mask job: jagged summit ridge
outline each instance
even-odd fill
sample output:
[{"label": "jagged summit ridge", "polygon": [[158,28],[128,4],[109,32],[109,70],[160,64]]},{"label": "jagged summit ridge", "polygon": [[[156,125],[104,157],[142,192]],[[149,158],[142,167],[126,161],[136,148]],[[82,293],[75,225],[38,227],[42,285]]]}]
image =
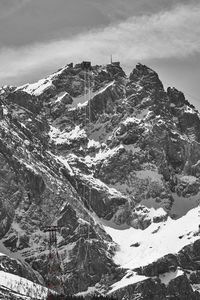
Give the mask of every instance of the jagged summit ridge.
[{"label": "jagged summit ridge", "polygon": [[[63,281],[67,292],[74,293],[89,291],[89,287],[99,293],[113,293],[120,298],[135,299],[141,294],[140,299],[149,299],[152,292],[161,299],[172,299],[176,293],[183,299],[199,299],[199,293],[194,291],[198,282],[198,265],[196,261],[198,256],[199,212],[198,206],[200,182],[199,114],[185,98],[183,94],[174,88],[168,88],[166,92],[156,72],[141,64],[137,64],[128,77],[118,63],[104,66],[93,66],[86,79],[85,73],[80,64],[69,64],[51,75],[32,84],[27,84],[18,88],[6,87],[1,90],[0,151],[1,163],[1,207],[0,226],[1,238],[0,251],[7,255],[7,260],[24,260],[30,265],[29,279],[35,280],[33,269],[38,271],[46,282],[47,278],[47,239],[41,230],[42,226],[57,223],[62,229],[58,236],[60,254],[63,260],[64,272]],[[157,251],[161,241],[165,247]],[[167,242],[171,238],[174,243]],[[185,253],[189,253],[185,261]],[[145,253],[145,258],[140,253]]]}]

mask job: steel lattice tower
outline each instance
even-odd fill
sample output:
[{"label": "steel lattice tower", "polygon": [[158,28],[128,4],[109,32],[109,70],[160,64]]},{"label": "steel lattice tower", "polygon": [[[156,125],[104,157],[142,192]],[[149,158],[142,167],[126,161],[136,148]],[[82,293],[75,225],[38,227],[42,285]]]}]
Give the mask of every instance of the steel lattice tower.
[{"label": "steel lattice tower", "polygon": [[48,260],[47,277],[48,283],[47,281],[48,287],[48,293],[47,300],[51,299],[50,298],[50,295],[52,295],[52,291],[56,291],[56,294],[61,295],[61,299],[65,299],[64,294],[64,287],[62,279],[63,271],[61,265],[61,260],[58,252],[57,243],[57,232],[60,231],[60,227],[56,226],[48,226],[43,228],[44,232],[49,234],[49,249]]}]

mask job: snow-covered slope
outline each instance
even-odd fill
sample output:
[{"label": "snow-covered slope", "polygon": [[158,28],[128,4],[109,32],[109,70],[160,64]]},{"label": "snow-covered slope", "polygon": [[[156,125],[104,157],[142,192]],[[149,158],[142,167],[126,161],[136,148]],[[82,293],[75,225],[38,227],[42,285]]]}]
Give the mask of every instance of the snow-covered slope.
[{"label": "snow-covered slope", "polygon": [[200,229],[199,230],[200,218],[200,208],[198,207],[191,210],[184,216],[175,221],[168,216],[167,220],[159,223],[153,223],[145,230],[131,228],[122,230],[116,229],[107,226],[103,226],[105,230],[119,246],[119,249],[116,253],[114,259],[117,264],[124,268],[134,269],[148,264],[169,253],[176,253],[182,249],[185,246],[199,239]]},{"label": "snow-covered slope", "polygon": [[19,276],[9,273],[2,271],[0,271],[0,289],[1,291],[1,287],[6,288],[17,294],[19,294],[18,297],[24,297],[21,299],[46,299],[48,290],[43,286],[34,283]]}]

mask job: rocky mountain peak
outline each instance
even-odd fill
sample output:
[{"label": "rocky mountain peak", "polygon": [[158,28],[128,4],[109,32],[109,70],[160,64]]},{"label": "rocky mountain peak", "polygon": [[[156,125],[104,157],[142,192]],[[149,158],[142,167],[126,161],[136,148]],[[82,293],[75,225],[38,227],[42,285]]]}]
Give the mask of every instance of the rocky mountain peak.
[{"label": "rocky mountain peak", "polygon": [[140,63],[137,63],[130,75],[130,80],[131,78],[131,77],[135,75],[135,76],[137,75],[139,76],[152,75],[152,74],[158,77],[158,74],[153,70],[147,66]]},{"label": "rocky mountain peak", "polygon": [[147,66],[140,63],[138,63],[131,73],[129,77],[130,80],[132,81],[139,82],[142,84],[146,84],[151,83],[152,85],[156,85],[161,88],[163,88],[163,86],[159,78],[157,73],[153,70],[148,67]]},{"label": "rocky mountain peak", "polygon": [[160,115],[164,116],[169,117],[169,99],[165,91],[162,83],[157,73],[148,67],[144,65],[139,63],[133,70],[130,75],[126,85],[126,95],[128,102],[132,112],[135,108],[137,111],[144,112],[148,110],[153,112],[155,116],[156,115]]},{"label": "rocky mountain peak", "polygon": [[[138,63],[128,78],[118,62],[112,64],[92,66],[90,71],[86,73],[79,64],[69,64],[51,75],[34,83],[15,88],[4,88],[1,92],[0,139],[0,251],[7,255],[1,267],[3,272],[15,269],[14,273],[38,283],[47,282],[48,256],[48,238],[41,229],[44,225],[58,224],[62,229],[58,233],[58,248],[64,271],[63,280],[66,292],[75,294],[82,292],[88,294],[91,289],[99,294],[114,295],[120,299],[174,299],[175,295],[184,300],[200,298],[195,284],[199,284],[198,242],[199,228],[200,171],[200,121],[199,114],[185,98],[183,93],[174,88],[169,88],[165,91],[157,73],[144,65]],[[39,281],[35,279],[38,272],[42,276]]]}]

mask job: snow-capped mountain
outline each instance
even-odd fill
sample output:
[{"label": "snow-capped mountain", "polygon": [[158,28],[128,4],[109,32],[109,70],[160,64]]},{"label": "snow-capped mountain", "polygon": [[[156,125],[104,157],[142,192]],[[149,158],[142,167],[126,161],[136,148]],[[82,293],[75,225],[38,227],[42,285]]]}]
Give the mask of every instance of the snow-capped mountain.
[{"label": "snow-capped mountain", "polygon": [[45,296],[46,291],[43,287],[47,282],[48,254],[48,237],[41,229],[48,225],[57,225],[61,228],[58,234],[58,248],[62,263],[65,292],[78,295],[96,293],[115,296],[120,299],[182,299],[200,299],[200,241],[199,237],[200,211],[199,205],[200,197],[200,115],[179,90],[169,87],[166,92],[156,72],[141,64],[137,64],[128,77],[118,62],[104,66],[94,66],[86,73],[80,65],[70,64],[44,79],[32,84],[27,84],[20,87],[4,87],[0,90],[1,108],[0,131],[0,249],[2,262],[0,266],[0,289],[7,299],[15,299],[8,295],[10,291],[18,292],[1,278],[15,276],[30,283],[30,288],[18,291],[25,297],[31,297],[31,291],[40,299]]}]

